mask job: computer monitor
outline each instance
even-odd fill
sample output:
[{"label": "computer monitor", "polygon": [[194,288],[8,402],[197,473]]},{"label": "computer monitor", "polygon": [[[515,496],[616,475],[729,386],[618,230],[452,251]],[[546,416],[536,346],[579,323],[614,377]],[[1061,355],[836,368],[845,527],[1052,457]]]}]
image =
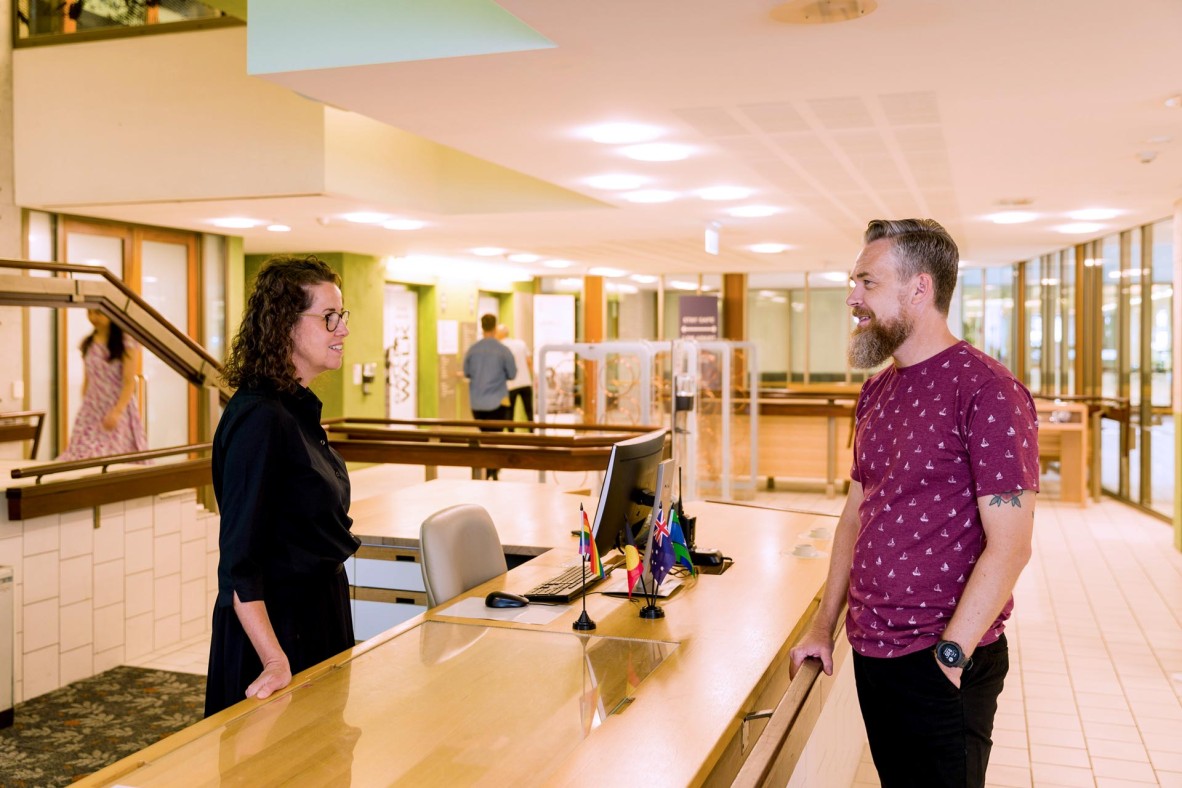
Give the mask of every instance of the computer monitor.
[{"label": "computer monitor", "polygon": [[602,556],[624,544],[624,522],[632,526],[634,538],[640,538],[640,531],[653,505],[653,495],[656,491],[657,469],[664,456],[666,430],[658,430],[613,444],[604,477],[592,529],[598,552]]}]

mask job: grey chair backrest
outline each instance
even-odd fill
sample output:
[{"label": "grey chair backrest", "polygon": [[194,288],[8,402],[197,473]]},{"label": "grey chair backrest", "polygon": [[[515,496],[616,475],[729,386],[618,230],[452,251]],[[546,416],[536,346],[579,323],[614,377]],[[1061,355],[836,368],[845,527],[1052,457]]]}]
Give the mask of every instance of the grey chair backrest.
[{"label": "grey chair backrest", "polygon": [[507,571],[507,564],[501,544],[490,515],[483,507],[472,504],[461,504],[446,508],[428,517],[422,524],[420,531],[421,567],[429,607],[435,607],[469,589]]}]

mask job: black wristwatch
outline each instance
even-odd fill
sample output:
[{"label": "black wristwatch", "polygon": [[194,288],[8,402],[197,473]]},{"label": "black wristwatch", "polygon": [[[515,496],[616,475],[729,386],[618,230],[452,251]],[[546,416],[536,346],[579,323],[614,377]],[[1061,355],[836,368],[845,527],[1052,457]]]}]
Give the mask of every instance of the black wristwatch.
[{"label": "black wristwatch", "polygon": [[963,668],[968,666],[971,662],[971,658],[965,655],[960,645],[952,641],[945,640],[941,640],[936,644],[934,652],[937,661],[949,668]]}]

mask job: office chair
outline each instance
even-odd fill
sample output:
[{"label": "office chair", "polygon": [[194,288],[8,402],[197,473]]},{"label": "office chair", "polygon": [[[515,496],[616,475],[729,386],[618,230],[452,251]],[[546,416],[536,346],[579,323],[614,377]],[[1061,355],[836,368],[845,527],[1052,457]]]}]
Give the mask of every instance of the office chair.
[{"label": "office chair", "polygon": [[463,592],[507,571],[507,564],[499,538],[489,514],[483,507],[471,504],[461,504],[446,508],[431,515],[422,524],[420,532],[421,567],[429,609],[438,606]]}]

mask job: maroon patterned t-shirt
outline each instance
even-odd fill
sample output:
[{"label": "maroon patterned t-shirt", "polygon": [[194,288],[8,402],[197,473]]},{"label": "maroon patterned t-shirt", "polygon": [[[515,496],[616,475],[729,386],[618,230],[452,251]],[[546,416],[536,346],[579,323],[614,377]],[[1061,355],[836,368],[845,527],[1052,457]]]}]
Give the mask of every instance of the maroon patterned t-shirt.
[{"label": "maroon patterned t-shirt", "polygon": [[[847,634],[855,651],[869,657],[897,657],[933,646],[948,624],[986,539],[976,499],[1019,490],[1039,490],[1037,415],[1029,392],[1004,366],[962,341],[926,360],[906,368],[889,367],[865,383],[857,405],[852,479],[862,485],[864,496],[851,570]],[[979,644],[997,641],[1012,608],[1012,596]]]}]

